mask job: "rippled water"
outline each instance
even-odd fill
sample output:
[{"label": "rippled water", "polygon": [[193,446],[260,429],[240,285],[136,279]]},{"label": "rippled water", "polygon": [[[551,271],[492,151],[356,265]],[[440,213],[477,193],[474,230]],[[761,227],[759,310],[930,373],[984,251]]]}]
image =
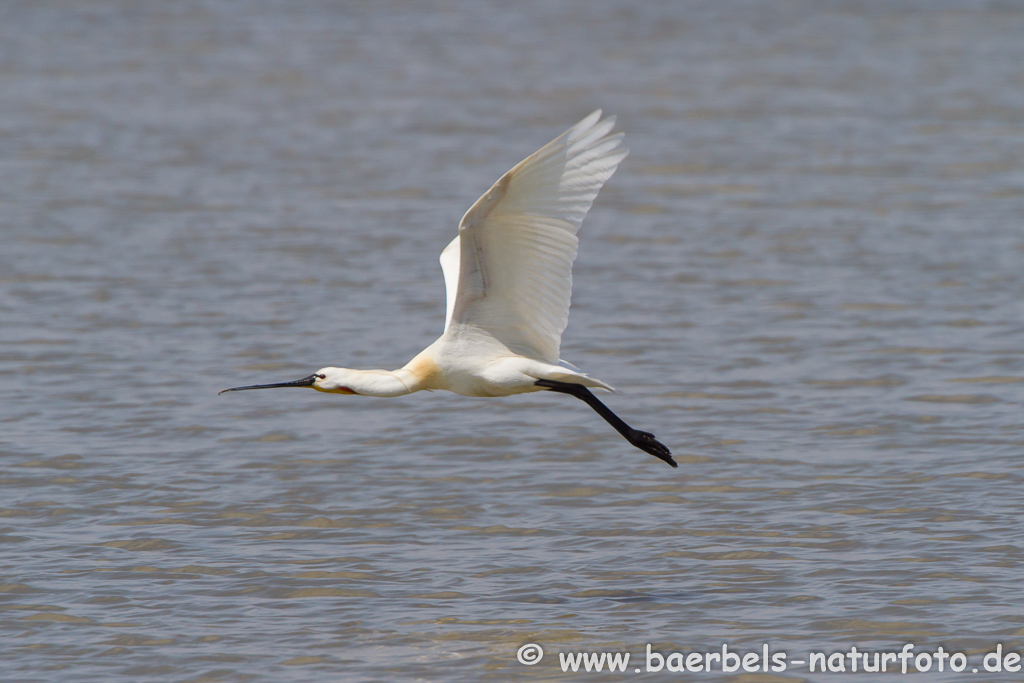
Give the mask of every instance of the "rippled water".
[{"label": "rippled water", "polygon": [[[821,652],[947,648],[979,660],[992,647],[1024,651],[1024,613],[1020,605],[1024,428],[1024,8],[1013,2],[546,3],[210,3],[7,3],[0,11],[0,592],[2,681],[563,680],[556,652],[710,650]],[[620,389],[609,405],[674,448],[678,471],[630,447],[582,403],[561,395],[472,400],[438,392],[380,401],[284,391],[216,396],[223,386],[294,379],[325,365],[399,367],[441,331],[445,296],[437,258],[464,210],[506,169],[597,106],[617,114],[632,153],[603,192],[584,226],[563,356]],[[515,661],[520,645],[538,642],[549,654],[532,668]],[[661,673],[643,679],[712,680],[716,675]],[[776,678],[809,677],[795,664]]]}]

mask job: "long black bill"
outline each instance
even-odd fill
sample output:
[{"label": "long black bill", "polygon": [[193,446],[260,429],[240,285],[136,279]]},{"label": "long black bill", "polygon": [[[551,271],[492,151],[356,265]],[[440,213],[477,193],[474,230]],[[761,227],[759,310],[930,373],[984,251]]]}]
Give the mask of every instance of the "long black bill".
[{"label": "long black bill", "polygon": [[222,394],[226,392],[248,390],[289,387],[308,387],[313,386],[317,378],[316,373],[302,379],[289,382],[259,385],[254,385],[238,387],[221,390],[218,395]]}]

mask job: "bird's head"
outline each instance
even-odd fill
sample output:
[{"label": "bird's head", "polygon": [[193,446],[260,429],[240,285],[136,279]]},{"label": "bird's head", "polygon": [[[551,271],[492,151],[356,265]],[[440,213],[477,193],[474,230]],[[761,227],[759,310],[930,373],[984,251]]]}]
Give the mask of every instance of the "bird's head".
[{"label": "bird's head", "polygon": [[286,382],[236,387],[222,390],[219,394],[231,391],[296,387],[308,387],[323,392],[347,394],[357,393],[348,387],[351,382],[351,376],[355,371],[342,368],[327,367],[319,370],[313,374],[298,380]]},{"label": "bird's head", "polygon": [[313,388],[319,391],[323,392],[347,394],[356,394],[349,386],[357,383],[355,375],[360,372],[344,368],[330,367],[320,368],[313,376],[314,380]]}]

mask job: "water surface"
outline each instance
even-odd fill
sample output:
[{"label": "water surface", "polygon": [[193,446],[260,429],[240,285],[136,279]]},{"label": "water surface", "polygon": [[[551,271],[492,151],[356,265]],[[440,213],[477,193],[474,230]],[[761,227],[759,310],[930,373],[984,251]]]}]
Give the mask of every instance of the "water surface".
[{"label": "water surface", "polygon": [[[3,681],[563,680],[556,652],[735,649],[791,652],[946,648],[970,654],[973,667],[994,644],[1024,650],[1021,601],[1024,363],[1024,9],[999,2],[784,3],[614,2],[305,4],[213,1],[169,3],[9,3],[0,13],[0,590]],[[486,400],[426,393],[385,401],[289,391],[215,395],[223,387],[303,377],[321,366],[398,367],[441,333],[445,299],[437,257],[464,211],[504,170],[598,106],[618,115],[632,153],[602,193],[583,229],[564,357],[619,389],[609,406],[674,449],[678,471],[630,447],[582,403],[560,395]],[[541,643],[549,655],[533,668],[515,661],[523,643]],[[661,674],[645,679],[714,680],[715,675]],[[809,677],[797,666],[774,678]]]}]

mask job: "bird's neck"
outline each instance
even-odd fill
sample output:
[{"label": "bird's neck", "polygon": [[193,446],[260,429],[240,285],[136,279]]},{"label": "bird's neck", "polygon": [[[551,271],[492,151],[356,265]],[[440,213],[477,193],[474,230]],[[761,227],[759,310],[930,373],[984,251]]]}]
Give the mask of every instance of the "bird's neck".
[{"label": "bird's neck", "polygon": [[321,372],[326,373],[325,380],[314,385],[315,390],[328,393],[354,394],[378,397],[395,397],[426,389],[443,388],[439,370],[429,347],[402,368],[395,370],[357,370],[342,368],[324,368]]},{"label": "bird's neck", "polygon": [[394,397],[411,393],[417,389],[405,376],[405,371],[401,369],[396,371],[380,370],[350,371],[346,387],[354,394],[377,397]]},{"label": "bird's neck", "polygon": [[376,393],[366,393],[373,396],[397,396],[415,392],[421,390],[443,388],[440,370],[435,362],[432,347],[428,347],[400,369],[392,371],[376,370],[367,372],[371,377],[371,383]]}]

